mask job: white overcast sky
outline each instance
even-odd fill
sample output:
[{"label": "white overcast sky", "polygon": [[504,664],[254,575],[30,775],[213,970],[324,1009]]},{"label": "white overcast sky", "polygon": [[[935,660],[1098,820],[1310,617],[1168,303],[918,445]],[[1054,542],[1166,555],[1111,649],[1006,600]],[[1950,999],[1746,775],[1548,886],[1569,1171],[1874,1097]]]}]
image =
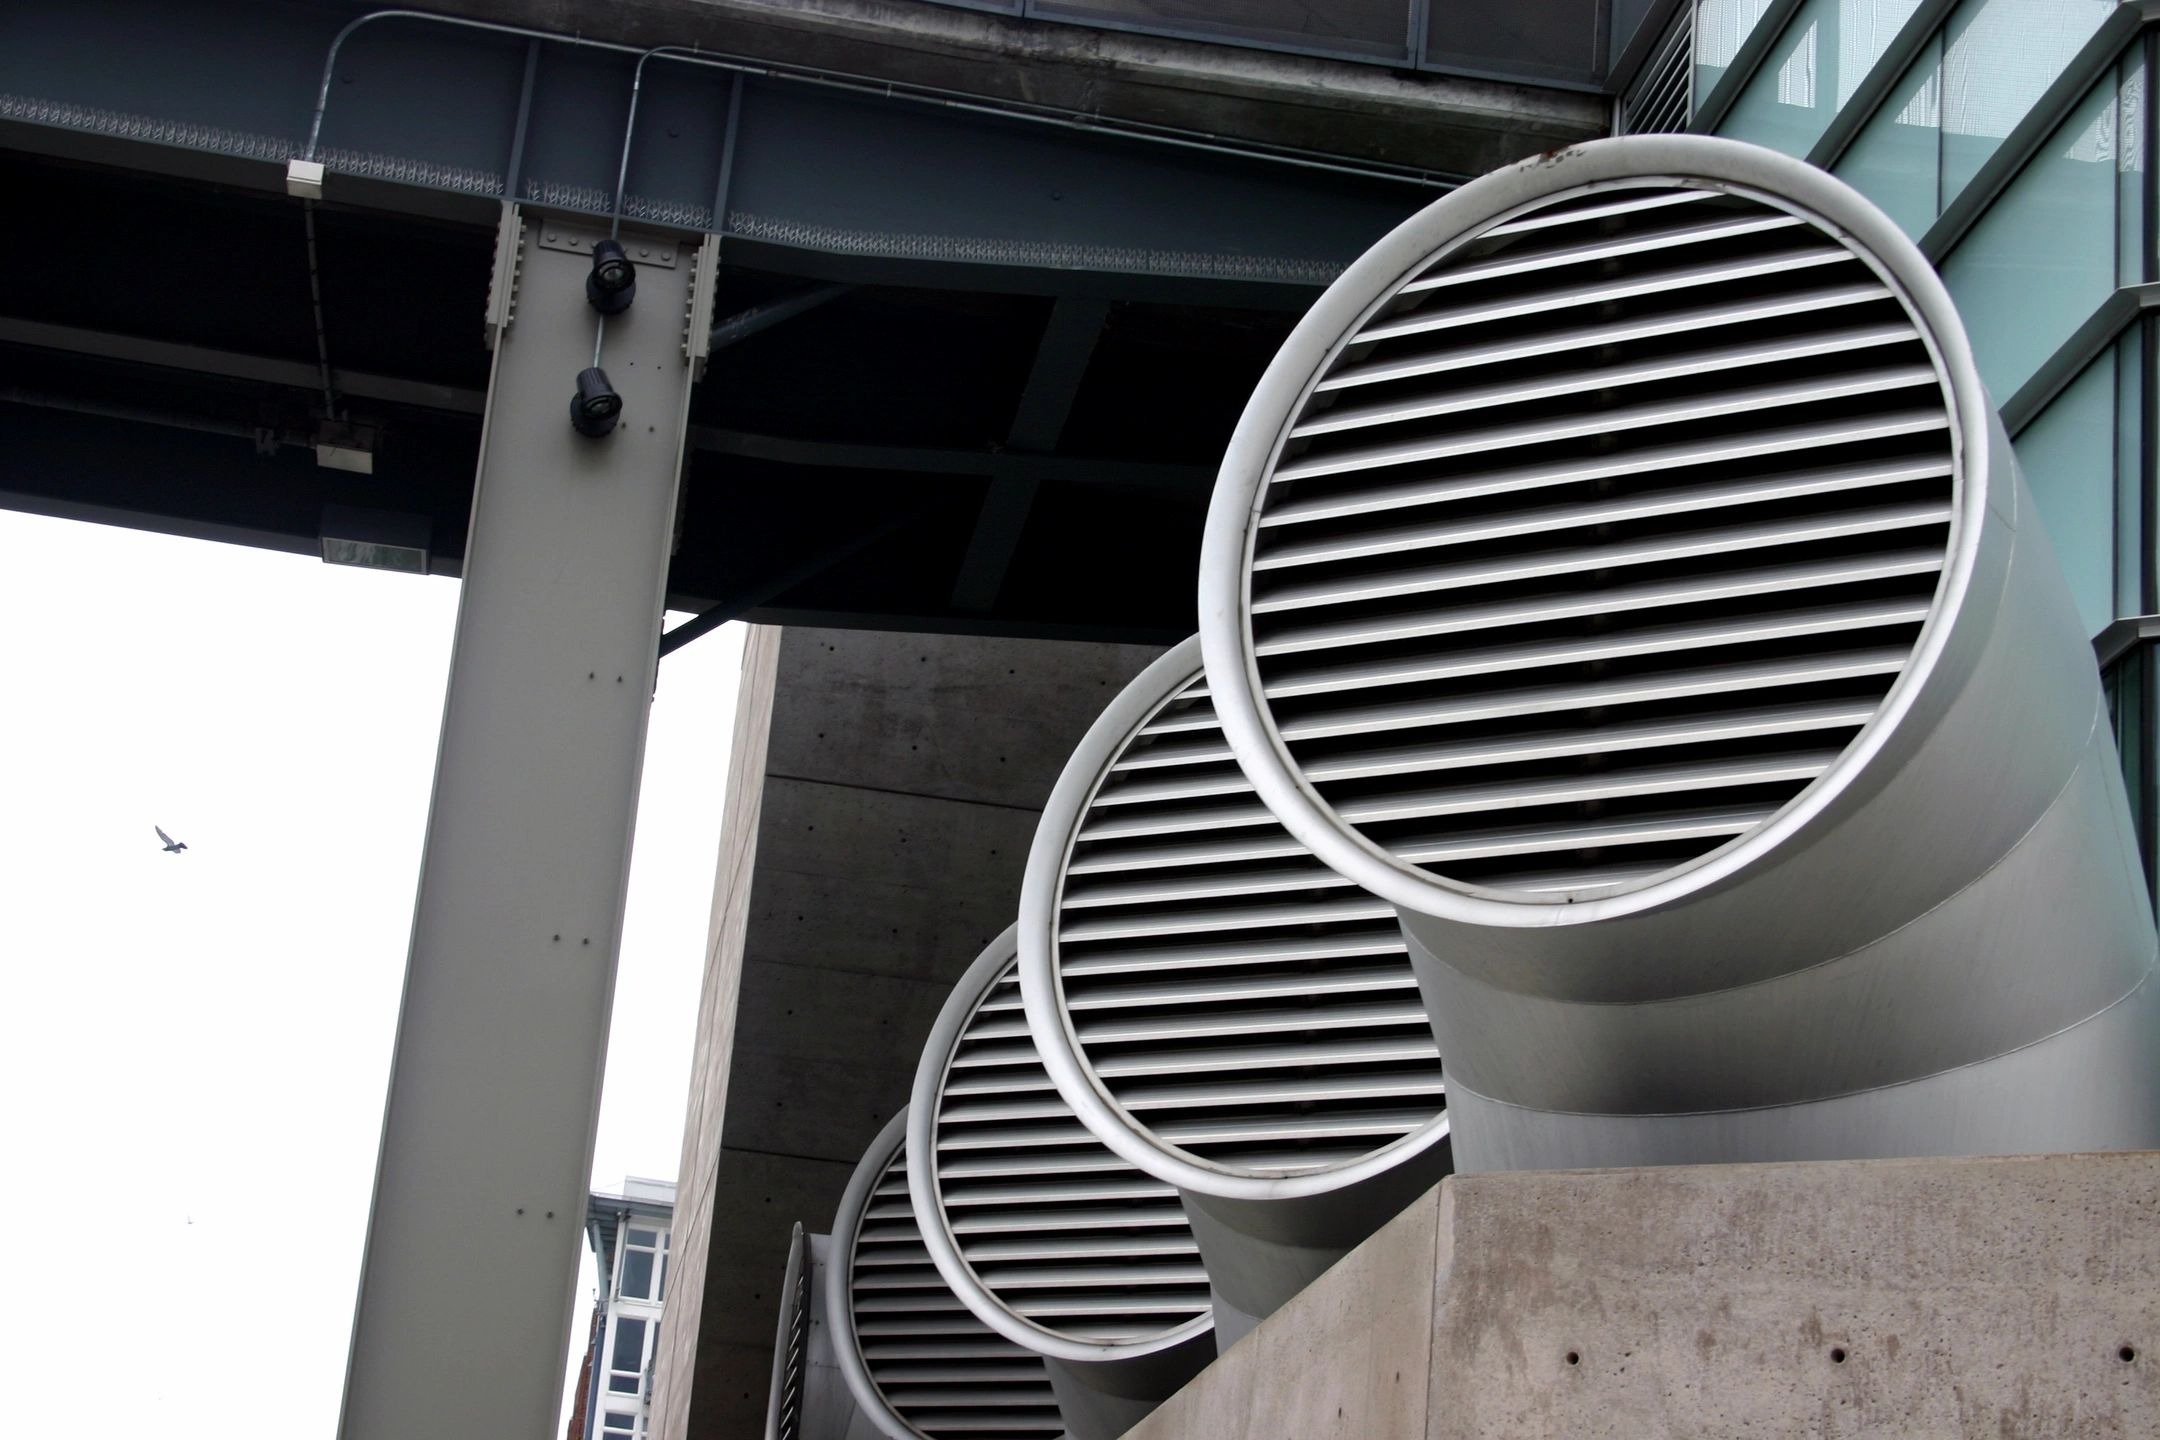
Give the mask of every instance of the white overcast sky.
[{"label": "white overcast sky", "polygon": [[[14,1298],[0,1332],[15,1388],[34,1412],[37,1372],[62,1385],[69,1434],[329,1440],[334,1435],[458,592],[455,581],[330,567],[315,559],[0,511],[0,952],[7,970],[0,1034],[9,1175],[0,1198]],[[742,636],[732,625],[664,661],[648,744],[594,1182],[615,1191],[626,1174],[675,1178]],[[593,1284],[589,1255],[580,1274],[578,1336]],[[190,847],[164,854],[154,824]]]}]

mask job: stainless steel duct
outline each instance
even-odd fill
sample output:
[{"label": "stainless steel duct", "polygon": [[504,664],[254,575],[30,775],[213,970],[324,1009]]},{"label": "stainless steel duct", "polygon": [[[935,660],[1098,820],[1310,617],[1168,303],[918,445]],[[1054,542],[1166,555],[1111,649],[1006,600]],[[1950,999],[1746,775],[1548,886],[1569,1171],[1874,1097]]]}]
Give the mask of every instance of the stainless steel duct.
[{"label": "stainless steel duct", "polygon": [[1946,290],[1909,240],[1865,199],[1819,169],[1755,147],[1695,136],[1638,136],[1554,151],[1475,181],[1412,218],[1350,267],[1298,326],[1259,385],[1227,453],[1203,543],[1200,610],[1211,714],[1267,808],[1339,874],[1398,908],[1447,1066],[1456,1162],[1461,1169],[2134,1147],[2160,1144],[2160,1002],[2153,925],[2091,654]]},{"label": "stainless steel duct", "polygon": [[1063,1100],[1103,1144],[1150,1176],[1177,1186],[1215,1293],[1217,1345],[1231,1344],[1448,1171],[1448,1127],[1439,1054],[1391,906],[1349,886],[1272,821],[1229,756],[1208,710],[1197,636],[1163,655],[1115,699],[1078,746],[1050,797],[1028,861],[1017,934],[1020,986],[1032,1035]]},{"label": "stainless steel duct", "polygon": [[764,1440],[874,1440],[885,1433],[863,1418],[835,1358],[824,1284],[830,1246],[829,1236],[807,1234],[799,1223],[794,1226],[783,1282]]},{"label": "stainless steel duct", "polygon": [[825,1281],[825,1313],[832,1318],[831,1346],[861,1416],[848,1435],[904,1440],[978,1440],[987,1434],[1019,1440],[1059,1437],[1065,1430],[1042,1358],[982,1325],[952,1291],[929,1260],[908,1199],[905,1110],[885,1125],[852,1176],[834,1220]]},{"label": "stainless steel duct", "polygon": [[1107,1148],[1075,1118],[1045,1072],[1021,1010],[1013,928],[1006,929],[971,965],[934,1025],[918,1071],[906,1130],[908,1192],[930,1261],[972,1315],[1009,1340],[1043,1356],[1073,1440],[1114,1440],[1185,1383],[1214,1357],[1210,1292],[1195,1240],[1173,1187],[1140,1172]]}]

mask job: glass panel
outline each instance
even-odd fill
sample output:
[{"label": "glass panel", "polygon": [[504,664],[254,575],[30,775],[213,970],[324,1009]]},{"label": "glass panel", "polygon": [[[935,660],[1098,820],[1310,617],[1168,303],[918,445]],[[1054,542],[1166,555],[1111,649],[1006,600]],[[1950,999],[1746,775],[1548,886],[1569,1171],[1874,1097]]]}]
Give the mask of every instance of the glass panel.
[{"label": "glass panel", "polygon": [[1954,198],[2067,65],[2116,4],[2112,0],[1966,0],[1948,21],[1943,69],[1943,204]]},{"label": "glass panel", "polygon": [[650,1251],[630,1249],[625,1251],[620,1294],[628,1298],[651,1299],[655,1255]]},{"label": "glass panel", "polygon": [[617,1317],[609,1369],[613,1372],[627,1372],[634,1376],[643,1367],[646,1321],[640,1318]]},{"label": "glass panel", "polygon": [[1434,0],[1429,11],[1424,64],[1441,69],[1462,69],[1513,76],[1587,82],[1597,78],[1598,0]]},{"label": "glass panel", "polygon": [[1720,133],[1774,148],[1795,156],[1805,156],[1847,101],[1916,6],[1919,0],[1805,0],[1718,129]]},{"label": "glass panel", "polygon": [[1893,89],[1835,170],[1882,206],[1910,233],[1917,237],[1968,182],[2054,80],[2113,7],[2116,0],[1965,0]]},{"label": "glass panel", "polygon": [[2088,634],[2096,634],[2115,618],[2115,531],[2116,367],[2112,347],[2061,393],[2020,435],[2015,447],[2045,529],[2059,559]]},{"label": "glass panel", "polygon": [[1696,0],[1694,51],[1695,77],[1694,94],[1696,105],[1715,86],[1769,6],[1770,0]]},{"label": "glass panel", "polygon": [[[1332,0],[1324,5],[1302,0],[1037,0],[1027,8],[1032,18],[1101,24],[1159,34],[1187,35],[1304,50],[1402,60],[1409,59],[1410,0]],[[1590,27],[1585,25],[1584,46],[1590,45]]]},{"label": "glass panel", "polygon": [[2093,88],[1949,255],[1940,270],[1964,316],[1983,377],[1998,404],[2008,400],[2037,368],[2115,288],[2120,101],[2113,76]]},{"label": "glass panel", "polygon": [[651,1249],[657,1246],[657,1235],[655,1230],[632,1228],[627,1231],[630,1245]]},{"label": "glass panel", "polygon": [[1873,200],[1911,236],[1920,237],[1939,213],[1940,35],[1928,43],[1836,165],[1835,173]]},{"label": "glass panel", "polygon": [[608,1385],[609,1392],[634,1394],[638,1391],[640,1377],[636,1372],[611,1374]]},{"label": "glass panel", "polygon": [[2117,285],[2132,285],[2146,282],[2152,253],[2141,232],[2145,224],[2147,79],[2141,53],[2125,60],[2118,114]]}]

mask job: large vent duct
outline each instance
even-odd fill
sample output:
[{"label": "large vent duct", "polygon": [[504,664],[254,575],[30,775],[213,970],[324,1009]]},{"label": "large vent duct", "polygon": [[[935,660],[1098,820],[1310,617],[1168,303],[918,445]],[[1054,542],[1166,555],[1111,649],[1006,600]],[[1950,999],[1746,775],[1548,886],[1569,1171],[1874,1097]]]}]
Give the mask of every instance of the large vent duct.
[{"label": "large vent duct", "polygon": [[[1468,184],[1405,223],[1349,268],[1299,325],[1258,387],[1228,451],[1203,542],[1200,612],[1212,716],[1266,806],[1331,868],[1399,909],[1447,1068],[1456,1162],[1462,1169],[2139,1147],[2160,1144],[2160,1016],[2153,926],[2092,656],[1947,292],[1912,244],[1861,196],[1818,169],[1754,147],[1693,136],[1640,136],[1555,151]],[[1260,833],[1233,813],[1222,834]]]},{"label": "large vent duct", "polygon": [[784,1276],[764,1440],[874,1440],[885,1433],[861,1416],[835,1357],[825,1291],[825,1276],[830,1244],[829,1236],[807,1234],[799,1223],[794,1227]]},{"label": "large vent duct", "polygon": [[1197,1373],[1215,1355],[1210,1291],[1195,1239],[1174,1187],[1144,1174],[1108,1149],[1076,1119],[1046,1074],[1024,1017],[1016,969],[1014,928],[1007,928],[972,964],[934,1025],[917,1074],[907,1128],[907,1186],[930,1260],[974,1317],[1045,1360],[1073,1440],[1114,1440]]},{"label": "large vent duct", "polygon": [[904,1110],[886,1125],[858,1165],[835,1217],[825,1279],[826,1314],[832,1317],[832,1347],[861,1415],[847,1440],[876,1435],[892,1440],[1053,1440],[1066,1432],[1042,1358],[982,1325],[952,1292],[929,1260],[908,1199]]},{"label": "large vent duct", "polygon": [[1448,1127],[1439,1054],[1391,906],[1349,886],[1275,824],[1229,756],[1208,708],[1197,637],[1172,649],[1121,692],[1079,745],[1050,798],[1026,868],[1018,933],[1019,973],[1030,1029],[1063,1099],[1098,1138],[1148,1175],[1177,1187],[1216,1295],[1217,1343],[1226,1348],[1448,1171]]}]

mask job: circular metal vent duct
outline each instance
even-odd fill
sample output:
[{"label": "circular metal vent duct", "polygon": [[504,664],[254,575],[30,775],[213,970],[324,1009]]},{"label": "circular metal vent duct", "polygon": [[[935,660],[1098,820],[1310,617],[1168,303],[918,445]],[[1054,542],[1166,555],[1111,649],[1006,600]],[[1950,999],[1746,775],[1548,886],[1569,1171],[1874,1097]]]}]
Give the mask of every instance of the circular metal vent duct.
[{"label": "circular metal vent duct", "polygon": [[826,1313],[833,1317],[832,1347],[858,1408],[876,1434],[895,1440],[977,1440],[987,1434],[1019,1440],[1058,1437],[1066,1431],[1042,1359],[981,1323],[953,1292],[930,1261],[908,1200],[905,1110],[886,1125],[856,1168],[835,1217],[826,1278]]},{"label": "circular metal vent duct", "polygon": [[1258,387],[1228,450],[1203,542],[1200,609],[1211,713],[1265,805],[1331,868],[1399,909],[1449,1072],[1456,1158],[1462,1168],[1773,1156],[1966,1152],[2151,1143],[2159,1137],[2152,924],[2091,654],[1948,295],[1912,243],[1862,197],[1820,170],[1758,148],[1700,136],[1641,136],[1559,150],[1474,181],[1411,219],[1351,266],[1299,325]]},{"label": "circular metal vent duct", "polygon": [[1319,863],[1274,821],[1237,768],[1208,708],[1197,637],[1172,649],[1120,693],[1080,743],[1048,801],[1023,881],[1018,967],[1029,1026],[1062,1099],[1097,1138],[1150,1176],[1177,1186],[1217,1294],[1218,1343],[1234,1341],[1446,1173],[1448,1124],[1439,1055],[1393,911]]},{"label": "circular metal vent duct", "polygon": [[829,1236],[806,1234],[799,1222],[793,1229],[783,1281],[764,1440],[872,1440],[885,1433],[863,1418],[835,1358],[825,1292],[825,1279],[830,1243]]},{"label": "circular metal vent duct", "polygon": [[1046,1357],[1067,1425],[1075,1440],[1111,1440],[1196,1374],[1215,1354],[1210,1287],[1191,1228],[1173,1187],[1135,1169],[1082,1126],[1053,1085],[1029,1034],[1016,975],[1015,930],[1008,927],[971,965],[934,1025],[915,1080],[907,1127],[908,1189],[929,1259],[969,1312],[1003,1336]]}]

